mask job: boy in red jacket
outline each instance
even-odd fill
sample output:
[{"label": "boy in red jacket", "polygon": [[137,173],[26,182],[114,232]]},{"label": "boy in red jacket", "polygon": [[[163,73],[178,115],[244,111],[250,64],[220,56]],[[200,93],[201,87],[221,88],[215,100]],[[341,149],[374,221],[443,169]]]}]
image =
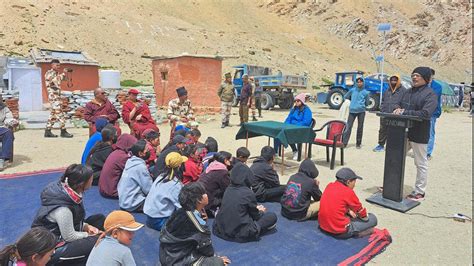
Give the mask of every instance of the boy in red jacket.
[{"label": "boy in red jacket", "polygon": [[336,181],[332,183],[328,184],[321,197],[320,204],[320,208],[318,216],[319,226],[321,230],[337,238],[345,239],[353,237],[363,236],[371,233],[377,224],[377,219],[375,215],[367,212],[360,202],[353,189],[354,189],[357,179],[363,180],[358,176],[349,168],[341,168],[336,174]]}]

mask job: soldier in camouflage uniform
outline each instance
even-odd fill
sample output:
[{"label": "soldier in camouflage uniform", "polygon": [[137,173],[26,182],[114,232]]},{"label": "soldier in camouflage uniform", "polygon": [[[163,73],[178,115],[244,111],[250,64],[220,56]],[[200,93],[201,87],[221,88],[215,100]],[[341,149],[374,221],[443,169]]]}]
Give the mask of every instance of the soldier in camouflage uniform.
[{"label": "soldier in camouflage uniform", "polygon": [[222,123],[221,128],[225,128],[226,126],[230,126],[229,123],[232,105],[234,97],[234,87],[232,83],[231,74],[230,72],[229,72],[225,74],[225,80],[220,86],[217,93],[221,101],[221,111]]},{"label": "soldier in camouflage uniform", "polygon": [[65,124],[65,116],[61,108],[61,91],[60,86],[62,81],[67,79],[65,73],[68,69],[64,69],[64,73],[59,74],[60,64],[59,60],[53,59],[51,63],[52,68],[46,72],[45,77],[45,81],[48,95],[48,99],[51,106],[51,112],[49,116],[45,131],[44,137],[50,138],[51,137],[59,137],[51,132],[51,130],[56,121],[60,123],[61,132],[60,136],[66,138],[71,138],[74,136],[66,131]]},{"label": "soldier in camouflage uniform", "polygon": [[197,128],[198,124],[195,120],[190,100],[188,100],[187,92],[185,87],[181,87],[176,90],[179,98],[172,99],[170,102],[169,100],[167,116],[171,123],[176,122],[176,130],[187,128]]}]

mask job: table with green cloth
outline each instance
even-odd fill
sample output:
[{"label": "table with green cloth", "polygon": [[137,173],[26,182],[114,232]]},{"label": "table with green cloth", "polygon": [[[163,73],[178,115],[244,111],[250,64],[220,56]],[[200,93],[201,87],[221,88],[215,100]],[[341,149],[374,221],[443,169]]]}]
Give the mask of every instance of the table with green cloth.
[{"label": "table with green cloth", "polygon": [[[301,126],[289,124],[286,124],[282,122],[270,121],[259,121],[257,122],[252,122],[244,123],[241,127],[236,135],[236,140],[242,139],[246,139],[261,136],[267,136],[270,138],[278,139],[286,148],[290,144],[299,144],[306,143],[311,144],[315,138],[315,133],[311,127]],[[301,153],[301,144],[298,150],[300,159]],[[308,149],[308,157],[311,157],[311,149]]]}]

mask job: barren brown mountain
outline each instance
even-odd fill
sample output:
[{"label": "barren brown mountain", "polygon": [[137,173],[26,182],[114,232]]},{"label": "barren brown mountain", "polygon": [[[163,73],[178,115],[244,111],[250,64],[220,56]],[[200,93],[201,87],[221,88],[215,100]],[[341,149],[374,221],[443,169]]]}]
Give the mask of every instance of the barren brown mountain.
[{"label": "barren brown mountain", "polygon": [[0,9],[0,19],[2,23],[0,30],[0,55],[27,55],[30,48],[37,47],[62,50],[84,50],[106,67],[113,67],[122,71],[122,79],[131,79],[151,83],[151,61],[141,56],[181,54],[180,52],[240,56],[224,61],[225,71],[233,65],[243,63],[266,65],[291,73],[309,72],[313,83],[320,84],[322,76],[332,79],[335,71],[358,69],[373,72],[377,70],[372,56],[380,54],[382,38],[377,31],[377,23],[390,22],[394,26],[387,36],[386,71],[408,73],[417,65],[428,65],[436,69],[438,77],[454,82],[467,81],[472,59],[472,5],[468,0],[422,1],[409,0],[387,1],[366,0],[326,1],[313,0],[283,1],[278,0],[234,1],[189,0],[167,1],[144,0],[140,1],[84,0],[55,1],[23,0],[3,0]]}]

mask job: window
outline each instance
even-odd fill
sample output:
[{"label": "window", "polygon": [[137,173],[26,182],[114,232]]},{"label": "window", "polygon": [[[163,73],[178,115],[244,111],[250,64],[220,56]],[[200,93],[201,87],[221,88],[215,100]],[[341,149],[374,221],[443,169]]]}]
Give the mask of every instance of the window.
[{"label": "window", "polygon": [[243,70],[239,70],[235,72],[234,79],[240,79],[242,76]]},{"label": "window", "polygon": [[350,75],[346,75],[345,78],[345,85],[348,86],[353,86],[354,84],[354,75],[352,74],[348,74]]},{"label": "window", "polygon": [[168,72],[166,71],[162,71],[161,74],[161,79],[166,81],[167,79],[168,81]]}]

